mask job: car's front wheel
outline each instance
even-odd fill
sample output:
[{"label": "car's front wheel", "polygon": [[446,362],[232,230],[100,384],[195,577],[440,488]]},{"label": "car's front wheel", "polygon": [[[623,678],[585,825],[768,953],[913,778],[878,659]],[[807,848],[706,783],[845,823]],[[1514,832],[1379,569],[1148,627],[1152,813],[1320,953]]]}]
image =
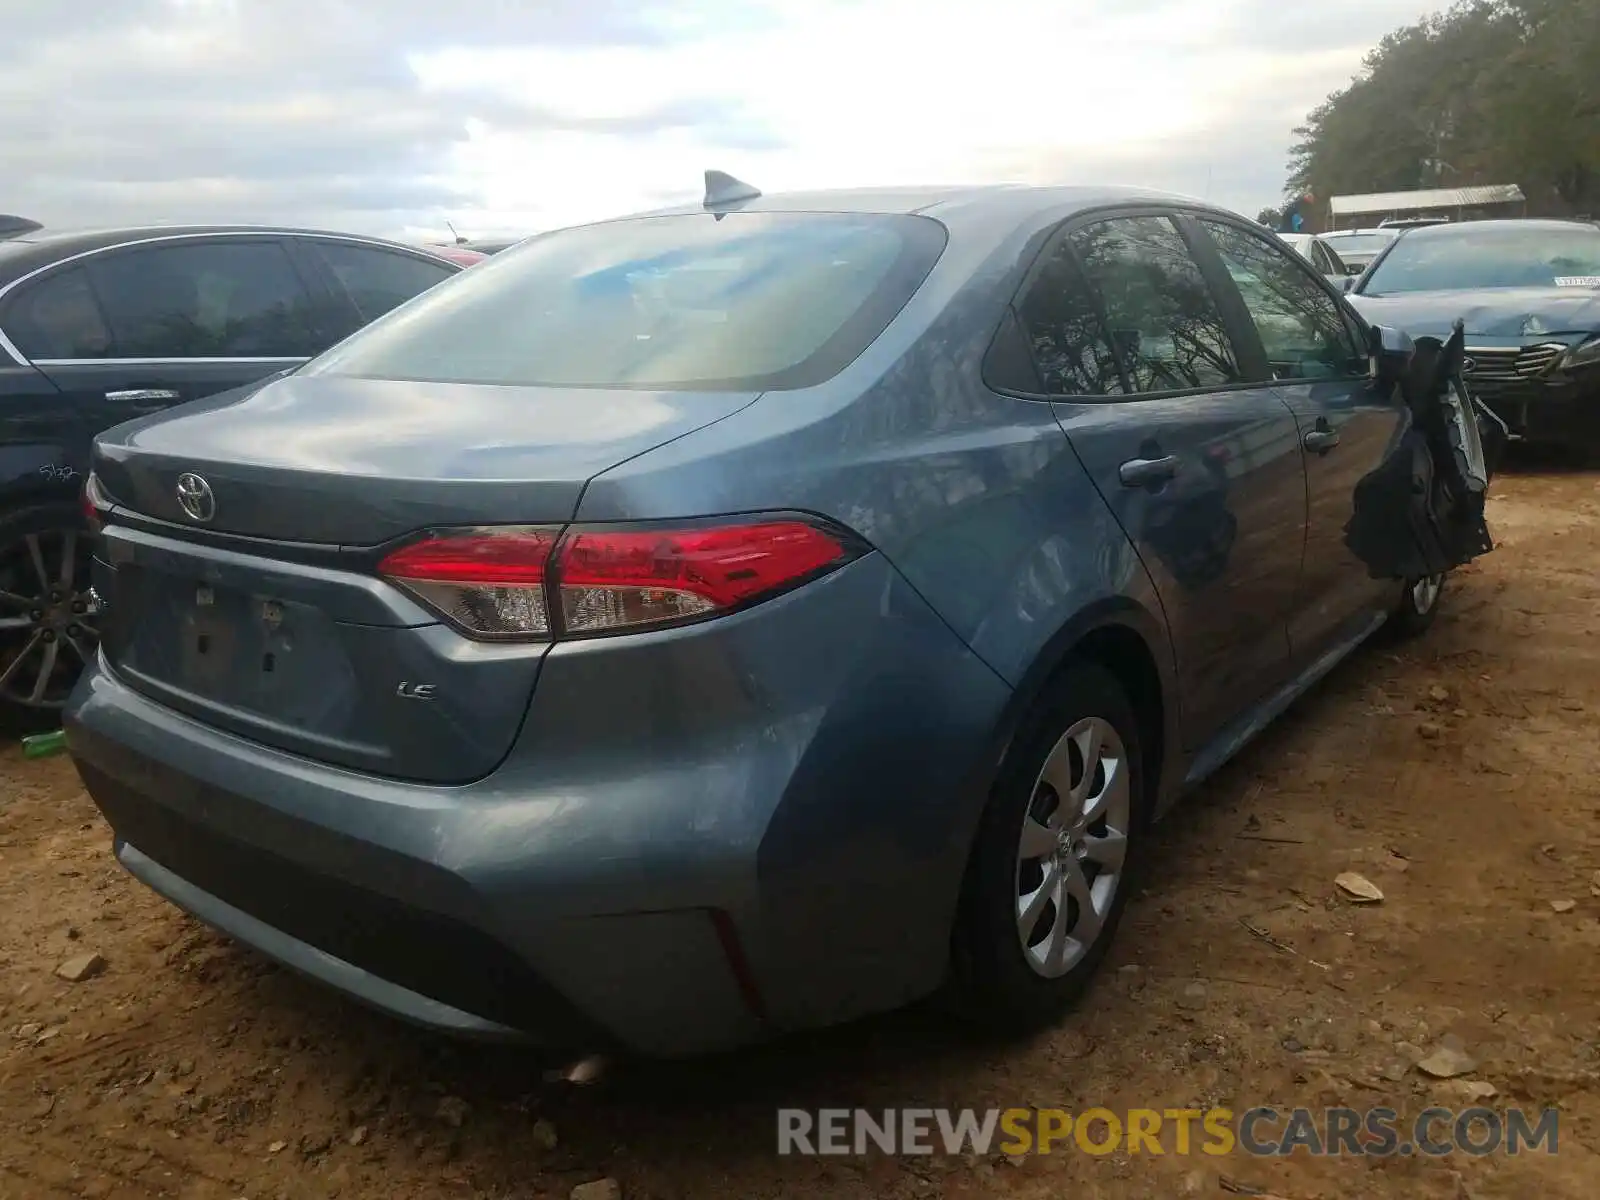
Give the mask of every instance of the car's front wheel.
[{"label": "car's front wheel", "polygon": [[1124,689],[1109,672],[1090,662],[1069,667],[1039,703],[1026,731],[1013,744],[980,825],[969,867],[953,952],[958,997],[970,1014],[1024,1030],[1055,1018],[1078,999],[1107,952],[1129,895],[1128,878],[1140,840],[1145,788],[1139,725]]},{"label": "car's front wheel", "polygon": [[36,726],[54,723],[80,673],[95,651],[97,606],[90,584],[91,536],[81,513],[72,504],[47,504],[14,511],[0,518],[0,719],[11,725]]}]

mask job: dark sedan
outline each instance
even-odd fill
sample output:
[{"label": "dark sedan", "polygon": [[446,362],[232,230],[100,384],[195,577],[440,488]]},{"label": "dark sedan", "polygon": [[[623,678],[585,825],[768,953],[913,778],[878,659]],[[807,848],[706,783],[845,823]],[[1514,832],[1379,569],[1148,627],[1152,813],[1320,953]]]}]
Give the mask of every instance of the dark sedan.
[{"label": "dark sedan", "polygon": [[1408,231],[1379,256],[1350,294],[1352,302],[1370,320],[1418,335],[1447,336],[1455,319],[1463,320],[1467,337],[1466,380],[1521,440],[1600,446],[1600,229],[1589,223],[1542,220],[1505,220],[1443,225]]},{"label": "dark sedan", "polygon": [[93,435],[123,421],[251,383],[306,361],[356,329],[463,269],[437,255],[385,241],[328,233],[248,227],[168,227],[53,233],[30,221],[0,242],[0,641],[0,715],[48,714],[61,706],[84,661],[93,656],[98,602],[89,586],[86,529],[79,502]]}]

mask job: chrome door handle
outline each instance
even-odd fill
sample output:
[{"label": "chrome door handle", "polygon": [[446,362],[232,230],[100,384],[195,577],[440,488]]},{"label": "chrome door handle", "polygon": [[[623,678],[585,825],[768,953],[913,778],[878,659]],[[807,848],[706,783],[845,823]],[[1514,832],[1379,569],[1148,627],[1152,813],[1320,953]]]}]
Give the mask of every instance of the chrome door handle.
[{"label": "chrome door handle", "polygon": [[1180,460],[1175,454],[1161,457],[1131,459],[1119,465],[1119,481],[1126,487],[1145,487],[1157,485],[1172,480],[1179,472]]},{"label": "chrome door handle", "polygon": [[153,388],[151,389],[132,389],[107,391],[104,396],[107,401],[123,403],[171,402],[181,398],[177,390]]},{"label": "chrome door handle", "polygon": [[1304,438],[1304,444],[1307,449],[1323,453],[1337,446],[1340,441],[1340,436],[1337,431],[1327,428],[1317,428],[1307,433]]}]

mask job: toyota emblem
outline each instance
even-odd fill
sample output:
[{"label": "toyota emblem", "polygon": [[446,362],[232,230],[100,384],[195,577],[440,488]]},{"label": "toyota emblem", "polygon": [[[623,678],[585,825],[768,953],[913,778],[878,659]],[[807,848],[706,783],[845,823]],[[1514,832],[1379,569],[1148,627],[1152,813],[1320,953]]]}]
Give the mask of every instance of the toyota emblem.
[{"label": "toyota emblem", "polygon": [[1476,361],[1469,357],[1464,357],[1462,361],[1462,370],[1463,374],[1471,374],[1475,372],[1477,365]]},{"label": "toyota emblem", "polygon": [[211,488],[205,479],[194,473],[185,472],[178,477],[176,484],[178,502],[187,516],[198,522],[208,522],[214,517],[216,508],[215,498]]}]

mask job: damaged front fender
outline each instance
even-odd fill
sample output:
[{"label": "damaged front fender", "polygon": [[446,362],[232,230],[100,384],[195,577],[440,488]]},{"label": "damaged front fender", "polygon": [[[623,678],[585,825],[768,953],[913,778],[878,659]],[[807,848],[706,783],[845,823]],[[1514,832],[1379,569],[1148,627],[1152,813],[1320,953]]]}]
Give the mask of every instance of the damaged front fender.
[{"label": "damaged front fender", "polygon": [[1462,378],[1465,330],[1459,321],[1447,341],[1426,337],[1414,341],[1399,331],[1380,327],[1372,329],[1370,386],[1401,398],[1410,414],[1409,426],[1385,461],[1356,486],[1353,515],[1345,530],[1346,546],[1366,564],[1372,578],[1414,580],[1441,575],[1494,549],[1484,513],[1489,486],[1509,435],[1506,426],[1470,394]]}]

